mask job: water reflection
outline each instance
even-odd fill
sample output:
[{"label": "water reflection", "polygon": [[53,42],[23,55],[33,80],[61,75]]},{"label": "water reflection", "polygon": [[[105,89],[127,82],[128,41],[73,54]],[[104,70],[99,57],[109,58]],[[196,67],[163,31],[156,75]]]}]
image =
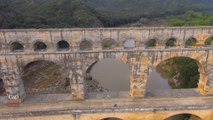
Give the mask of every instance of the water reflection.
[{"label": "water reflection", "polygon": [[162,89],[166,90],[167,89],[171,89],[170,84],[169,86],[168,80],[164,78],[154,69],[153,69],[151,73],[150,71],[149,77],[146,88],[147,91],[151,91],[154,90],[159,89],[163,90]]},{"label": "water reflection", "polygon": [[129,69],[127,64],[121,62],[121,61],[113,59],[103,59],[95,64],[91,70],[90,73],[93,79],[97,80],[103,88],[108,89],[108,91],[129,91],[130,81],[130,74]]},{"label": "water reflection", "polygon": [[[125,64],[117,60],[111,59],[105,59],[96,63],[92,68],[90,72],[90,74],[94,80],[97,80],[101,86],[109,91],[129,91],[130,81],[130,72],[127,64]],[[147,83],[146,90],[149,91],[155,90],[158,89],[163,89],[168,90],[166,89],[171,89],[170,85],[168,84],[168,80],[164,78],[154,69],[151,73],[150,71],[149,79]]]}]

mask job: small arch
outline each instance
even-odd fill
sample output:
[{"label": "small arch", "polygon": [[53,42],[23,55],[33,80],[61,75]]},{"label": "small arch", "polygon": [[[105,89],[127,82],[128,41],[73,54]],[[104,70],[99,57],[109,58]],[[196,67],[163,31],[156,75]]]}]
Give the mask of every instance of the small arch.
[{"label": "small arch", "polygon": [[181,120],[202,120],[199,116],[191,114],[186,113],[180,114],[179,114],[171,116],[163,120],[172,120],[176,119]]},{"label": "small arch", "polygon": [[128,39],[124,41],[124,48],[129,49],[137,47],[136,46],[136,41],[133,39]]},{"label": "small arch", "polygon": [[147,48],[151,47],[155,47],[157,43],[157,40],[155,38],[151,38],[153,39],[148,39],[150,40],[146,41],[145,45]]},{"label": "small arch", "polygon": [[111,38],[105,38],[107,39],[103,39],[102,42],[102,49],[109,49],[115,46],[117,46],[115,40]]},{"label": "small arch", "polygon": [[86,39],[82,40],[79,46],[80,48],[80,50],[92,50],[92,46],[93,46],[91,41]]},{"label": "small arch", "polygon": [[102,120],[122,120],[122,119],[114,117],[110,117],[101,119]]},{"label": "small arch", "polygon": [[64,40],[60,40],[62,41],[57,42],[57,49],[60,50],[69,50],[70,48],[70,46],[68,42]]},{"label": "small arch", "polygon": [[197,41],[196,38],[192,37],[191,37],[187,39],[185,43],[185,45],[186,47],[195,46]]},{"label": "small arch", "polygon": [[0,78],[0,96],[5,96],[6,95],[6,91],[4,87],[4,83],[2,78]]},{"label": "small arch", "polygon": [[34,43],[34,51],[45,51],[47,48],[47,46],[44,42],[38,41]]},{"label": "small arch", "polygon": [[166,47],[172,47],[176,46],[176,42],[177,42],[176,38],[172,37],[173,38],[169,38],[166,42]]},{"label": "small arch", "polygon": [[12,52],[23,51],[24,49],[24,47],[20,42],[16,41],[14,43],[13,41],[10,45],[10,49]]},{"label": "small arch", "polygon": [[205,40],[205,45],[207,46],[211,46],[213,43],[213,37],[210,37]]}]

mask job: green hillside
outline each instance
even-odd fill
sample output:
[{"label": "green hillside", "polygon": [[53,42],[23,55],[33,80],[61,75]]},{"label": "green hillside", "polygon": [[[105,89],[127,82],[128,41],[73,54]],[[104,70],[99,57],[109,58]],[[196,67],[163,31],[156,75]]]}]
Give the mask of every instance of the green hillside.
[{"label": "green hillside", "polygon": [[188,11],[210,12],[212,12],[213,10],[213,0],[82,0],[87,4],[92,7],[102,15],[101,17],[106,19],[105,25],[110,26],[118,25],[122,25],[124,23],[129,23],[137,21],[141,18],[145,18],[152,19],[166,17],[170,16],[174,16],[183,14]]},{"label": "green hillside", "polygon": [[0,28],[38,28],[59,27],[98,27],[102,26],[102,23],[98,20],[96,16],[93,12],[89,7],[78,0],[0,0]]},{"label": "green hillside", "polygon": [[[176,19],[176,16],[180,16],[190,10],[194,11],[198,11],[212,16],[213,6],[213,0],[0,0],[0,28],[49,28],[82,27],[116,27],[134,23],[142,19],[142,21],[146,20],[145,24],[150,25],[157,23],[162,25],[160,20],[152,24],[152,20],[156,20],[162,19],[164,23],[168,18]],[[167,24],[172,25],[177,24],[170,21]],[[184,24],[179,25],[185,25]]]}]

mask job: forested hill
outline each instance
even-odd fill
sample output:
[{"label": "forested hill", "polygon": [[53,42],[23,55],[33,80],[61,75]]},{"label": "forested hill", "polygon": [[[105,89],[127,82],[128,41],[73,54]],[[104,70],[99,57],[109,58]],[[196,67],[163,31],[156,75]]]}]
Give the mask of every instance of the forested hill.
[{"label": "forested hill", "polygon": [[59,27],[99,27],[103,24],[99,21],[94,12],[91,8],[84,4],[79,0],[0,0],[0,28],[38,28]]},{"label": "forested hill", "polygon": [[209,12],[213,11],[213,0],[0,0],[0,28],[48,28],[52,27],[53,28],[58,27],[62,28],[67,27],[102,27],[100,26],[109,27],[116,27],[127,24],[135,22],[142,18],[153,19],[160,17],[173,16],[179,15],[184,13],[190,10],[204,12],[202,11]]},{"label": "forested hill", "polygon": [[212,12],[213,10],[213,0],[82,0],[101,14],[101,19],[104,18],[102,21],[103,21],[105,25],[110,26],[122,25],[123,24],[134,22],[142,18],[155,19],[153,18],[159,17],[174,16],[183,14],[187,11]]},{"label": "forested hill", "polygon": [[189,10],[213,10],[213,0],[82,0],[85,2],[94,7],[95,9],[104,11],[108,11],[116,13],[125,13],[129,15],[142,14],[149,14],[147,15],[154,14],[161,14],[166,12],[167,13],[182,13]]}]

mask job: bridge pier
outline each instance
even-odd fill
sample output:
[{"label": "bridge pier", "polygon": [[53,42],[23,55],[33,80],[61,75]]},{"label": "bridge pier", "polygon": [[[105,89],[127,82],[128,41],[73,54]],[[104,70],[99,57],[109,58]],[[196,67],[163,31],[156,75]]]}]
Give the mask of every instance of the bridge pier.
[{"label": "bridge pier", "polygon": [[205,77],[206,75],[206,80],[201,80],[199,84],[199,86],[202,86],[204,91],[203,94],[206,95],[213,95],[213,72],[212,74],[213,69],[213,65],[209,64],[207,65],[206,66],[206,73]]},{"label": "bridge pier", "polygon": [[70,85],[71,89],[71,96],[73,100],[83,100],[85,96],[84,87],[84,79],[82,67],[82,63],[80,62],[74,62],[72,65],[71,70],[69,72]]},{"label": "bridge pier", "polygon": [[4,84],[6,85],[4,85],[6,90],[7,96],[7,105],[10,106],[17,106],[25,99],[26,95],[24,88],[23,81],[21,78],[20,71],[19,72],[18,67],[14,66],[2,66],[3,78]]},{"label": "bridge pier", "polygon": [[145,89],[149,74],[149,67],[147,63],[148,61],[146,57],[140,57],[140,55],[137,56],[139,57],[134,58],[130,58],[130,69],[131,73],[130,78],[130,95],[133,97],[144,97],[145,95]]}]

